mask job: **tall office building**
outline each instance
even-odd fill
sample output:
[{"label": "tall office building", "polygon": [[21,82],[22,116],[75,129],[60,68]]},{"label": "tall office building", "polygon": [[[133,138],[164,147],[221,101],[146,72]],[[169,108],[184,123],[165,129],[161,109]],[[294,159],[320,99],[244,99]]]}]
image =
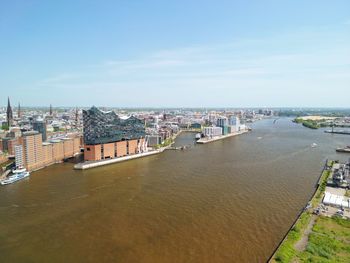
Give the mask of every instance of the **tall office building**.
[{"label": "tall office building", "polygon": [[46,122],[44,120],[38,119],[33,122],[33,130],[38,131],[42,136],[42,141],[46,141],[47,139],[47,133]]},{"label": "tall office building", "polygon": [[16,168],[23,168],[25,166],[24,157],[23,145],[16,145],[14,146],[15,156],[15,160]]},{"label": "tall office building", "polygon": [[233,115],[229,117],[229,124],[232,128],[231,129],[233,133],[235,131],[236,132],[240,130],[240,120],[237,116]]},{"label": "tall office building", "polygon": [[23,133],[23,145],[25,164],[28,170],[34,170],[42,166],[43,159],[42,140],[42,136],[36,131],[29,131]]},{"label": "tall office building", "polygon": [[217,126],[222,127],[227,126],[228,124],[228,119],[225,117],[219,117],[217,120]]},{"label": "tall office building", "polygon": [[234,125],[239,126],[240,124],[240,120],[237,116],[233,115],[229,117],[229,125]]}]

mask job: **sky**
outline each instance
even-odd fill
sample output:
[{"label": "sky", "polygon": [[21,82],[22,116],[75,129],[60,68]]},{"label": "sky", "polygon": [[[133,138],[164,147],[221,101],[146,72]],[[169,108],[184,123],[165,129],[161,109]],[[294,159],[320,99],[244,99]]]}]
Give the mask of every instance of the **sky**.
[{"label": "sky", "polygon": [[162,0],[68,1],[0,0],[0,105],[6,105],[8,95],[15,106],[19,102],[25,106],[83,106],[144,107],[350,107],[350,1],[308,0],[280,0],[230,1],[186,0],[166,1]]}]

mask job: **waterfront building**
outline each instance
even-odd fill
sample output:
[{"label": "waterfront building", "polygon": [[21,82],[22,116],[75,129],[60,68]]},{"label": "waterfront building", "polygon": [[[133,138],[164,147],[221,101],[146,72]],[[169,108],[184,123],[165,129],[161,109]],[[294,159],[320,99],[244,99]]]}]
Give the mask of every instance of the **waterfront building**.
[{"label": "waterfront building", "polygon": [[1,146],[2,146],[0,149],[1,150],[8,153],[8,155],[13,156],[14,156],[15,152],[15,148],[14,147],[19,144],[20,144],[21,139],[19,134],[19,137],[18,134],[14,128],[10,133],[7,134],[7,137],[2,138],[1,142]]},{"label": "waterfront building", "polygon": [[39,132],[35,131],[29,131],[23,133],[23,137],[21,137],[20,144],[16,145],[14,148],[16,164],[17,167],[25,167],[29,171],[36,170],[55,163],[61,162],[65,159],[71,158],[80,152],[80,148],[81,144],[79,137],[73,137],[54,140],[47,142],[42,143],[42,136]]},{"label": "waterfront building", "polygon": [[228,119],[225,117],[219,117],[217,120],[217,126],[222,128],[222,135],[227,135],[228,133]]},{"label": "waterfront building", "polygon": [[161,136],[157,135],[149,135],[148,138],[148,146],[153,147],[157,145],[159,145],[162,143],[162,139]]},{"label": "waterfront building", "polygon": [[84,147],[84,160],[88,161],[92,161],[115,158],[147,151],[147,144],[145,138],[146,134],[144,121],[132,116],[128,118],[121,118],[112,111],[105,112],[100,110],[93,106],[90,110],[83,110],[83,129],[85,146]]},{"label": "waterfront building", "polygon": [[222,135],[223,131],[222,132],[222,127],[204,127],[203,131],[203,135],[206,137],[213,137]]},{"label": "waterfront building", "polygon": [[200,123],[192,123],[191,125],[191,129],[201,129],[202,128],[202,124]]},{"label": "waterfront building", "polygon": [[228,125],[237,126],[241,125],[240,124],[240,120],[237,116],[233,115],[232,114],[229,118],[229,120]]},{"label": "waterfront building", "polygon": [[24,157],[25,163],[27,170],[33,170],[37,169],[41,167],[43,158],[42,143],[42,137],[40,133],[36,131],[29,131],[23,133],[23,141]]},{"label": "waterfront building", "polygon": [[33,130],[38,131],[42,136],[42,141],[46,141],[47,139],[47,126],[45,121],[41,119],[38,119],[33,122]]},{"label": "waterfront building", "polygon": [[24,158],[23,145],[17,145],[14,147],[15,155],[15,160],[16,168],[20,168],[24,167]]},{"label": "waterfront building", "polygon": [[238,132],[240,129],[240,121],[239,117],[235,116],[236,115],[232,115],[229,117],[229,121],[228,123],[231,127],[231,132]]},{"label": "waterfront building", "polygon": [[219,117],[217,120],[217,126],[222,127],[227,126],[228,124],[228,119],[225,117]]}]

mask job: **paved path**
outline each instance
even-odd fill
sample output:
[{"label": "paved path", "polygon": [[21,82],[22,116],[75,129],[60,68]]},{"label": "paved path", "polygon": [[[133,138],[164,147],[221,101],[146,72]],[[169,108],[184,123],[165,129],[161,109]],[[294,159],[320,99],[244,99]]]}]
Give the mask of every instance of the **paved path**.
[{"label": "paved path", "polygon": [[313,226],[317,217],[316,215],[312,215],[311,219],[310,220],[308,225],[304,231],[301,238],[294,246],[296,250],[300,252],[305,250],[307,246],[309,236],[312,231]]}]

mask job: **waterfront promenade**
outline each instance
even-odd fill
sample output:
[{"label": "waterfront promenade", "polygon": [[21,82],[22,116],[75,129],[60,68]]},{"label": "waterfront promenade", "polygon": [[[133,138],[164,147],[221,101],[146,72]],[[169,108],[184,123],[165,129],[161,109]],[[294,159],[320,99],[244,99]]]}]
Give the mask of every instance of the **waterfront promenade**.
[{"label": "waterfront promenade", "polygon": [[150,151],[127,156],[110,159],[108,159],[97,161],[88,161],[80,163],[74,165],[74,169],[79,170],[84,170],[98,167],[106,165],[111,164],[117,163],[130,160],[144,157],[161,153],[168,147],[162,147],[162,148],[155,150]]},{"label": "waterfront promenade", "polygon": [[207,137],[202,138],[197,141],[197,143],[202,144],[204,144],[220,140],[235,136],[243,134],[248,132],[250,130],[243,130],[245,131],[234,132],[236,133],[231,133],[226,135],[216,136],[211,138]]}]

